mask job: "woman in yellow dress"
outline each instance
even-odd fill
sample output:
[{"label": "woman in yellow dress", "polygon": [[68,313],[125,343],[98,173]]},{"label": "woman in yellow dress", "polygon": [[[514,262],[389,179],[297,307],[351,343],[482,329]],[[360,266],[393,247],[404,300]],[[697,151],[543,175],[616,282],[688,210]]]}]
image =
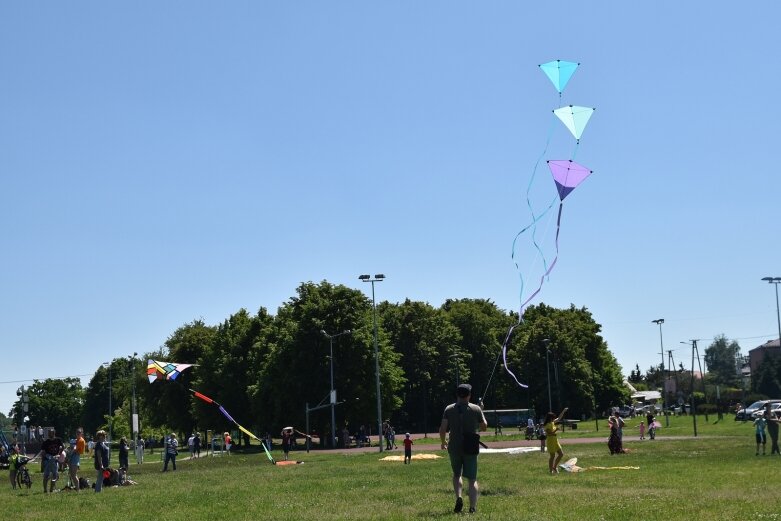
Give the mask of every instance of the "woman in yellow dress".
[{"label": "woman in yellow dress", "polygon": [[546,447],[549,454],[549,470],[551,474],[558,474],[558,465],[563,456],[563,451],[557,436],[558,430],[557,423],[561,421],[568,408],[564,408],[557,418],[554,412],[548,412],[545,419],[544,429],[546,436]]}]

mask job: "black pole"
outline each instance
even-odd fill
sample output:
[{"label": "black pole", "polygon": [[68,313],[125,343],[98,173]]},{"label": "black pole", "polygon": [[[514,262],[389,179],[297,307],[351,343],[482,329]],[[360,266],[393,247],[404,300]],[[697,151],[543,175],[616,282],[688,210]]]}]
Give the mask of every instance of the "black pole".
[{"label": "black pole", "polygon": [[697,358],[698,366],[701,376],[702,385],[703,387],[704,401],[706,405],[704,412],[706,422],[709,421],[707,409],[707,404],[708,402],[707,397],[707,393],[705,385],[704,376],[700,359],[699,351],[697,345],[697,341],[694,342],[695,349],[697,353]]},{"label": "black pole", "polygon": [[690,392],[691,410],[693,421],[694,436],[697,437],[696,407],[694,393],[694,355],[696,347],[696,340],[692,340],[692,360],[690,378]]}]

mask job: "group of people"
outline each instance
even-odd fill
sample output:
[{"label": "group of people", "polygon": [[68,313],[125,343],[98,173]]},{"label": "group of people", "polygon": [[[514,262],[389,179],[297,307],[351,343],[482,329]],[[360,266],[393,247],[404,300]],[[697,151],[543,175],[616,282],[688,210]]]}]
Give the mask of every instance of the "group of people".
[{"label": "group of people", "polygon": [[188,439],[188,449],[191,458],[199,458],[201,449],[201,437],[199,432],[193,432]]},{"label": "group of people", "polygon": [[68,488],[78,491],[80,488],[79,475],[81,460],[81,456],[85,453],[86,447],[82,429],[78,429],[75,438],[71,439],[67,449],[61,438],[57,436],[54,429],[48,429],[47,438],[42,441],[40,450],[33,458],[28,461],[19,443],[14,443],[10,446],[9,465],[9,476],[12,488],[15,489],[17,485],[17,475],[22,465],[40,459],[43,477],[43,493],[53,493],[62,471],[68,470]]},{"label": "group of people", "polygon": [[391,450],[396,449],[395,435],[395,431],[394,427],[390,424],[390,420],[385,420],[382,425],[382,434],[386,444],[386,450]]},{"label": "group of people", "polygon": [[13,432],[13,443],[22,443],[26,441],[33,442],[37,441],[42,443],[44,440],[45,432],[44,427],[40,425],[27,427],[26,425],[22,425],[21,432],[16,424],[12,424]]},{"label": "group of people", "polygon": [[771,454],[781,454],[778,443],[779,431],[779,424],[781,420],[772,414],[771,415],[770,404],[767,404],[764,413],[753,421],[753,425],[755,429],[756,451],[757,457],[760,453],[761,446],[762,455],[766,455],[766,446],[768,435],[769,434],[771,441]]}]

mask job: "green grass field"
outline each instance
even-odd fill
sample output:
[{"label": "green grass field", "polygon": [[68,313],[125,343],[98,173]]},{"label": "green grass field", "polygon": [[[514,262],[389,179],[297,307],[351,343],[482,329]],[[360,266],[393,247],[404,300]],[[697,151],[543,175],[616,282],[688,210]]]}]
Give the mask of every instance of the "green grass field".
[{"label": "green grass field", "polygon": [[[288,519],[342,520],[455,518],[448,460],[414,461],[412,465],[379,461],[379,452],[293,452],[305,464],[282,467],[271,465],[262,453],[181,461],[176,472],[162,473],[157,453],[142,466],[132,465],[131,476],[140,485],[118,488],[105,488],[102,494],[64,492],[46,496],[41,492],[41,474],[33,473],[34,487],[29,491],[12,491],[6,480],[3,508],[5,519],[43,520],[70,519],[104,521],[113,519],[210,521],[223,520]],[[604,443],[576,443],[575,437],[607,435],[603,421],[597,434],[585,425],[561,438],[566,458],[577,457],[581,466],[639,466],[641,470],[598,470],[552,476],[547,473],[547,456],[537,452],[529,454],[485,454],[480,457],[481,498],[475,518],[511,520],[551,520],[568,519],[628,521],[670,519],[726,520],[781,519],[781,507],[773,494],[781,485],[781,456],[755,456],[752,426],[727,419],[714,425],[698,417],[699,438],[692,438],[691,418],[674,418],[670,429],[663,429],[657,441],[636,441],[635,419],[627,424],[625,444],[632,452],[611,458]],[[92,480],[91,468],[85,475]]]}]

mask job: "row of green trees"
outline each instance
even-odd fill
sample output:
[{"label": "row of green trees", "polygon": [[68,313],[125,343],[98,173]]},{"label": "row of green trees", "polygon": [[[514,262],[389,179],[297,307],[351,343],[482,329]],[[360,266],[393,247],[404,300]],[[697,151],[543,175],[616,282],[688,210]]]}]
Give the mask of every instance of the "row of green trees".
[{"label": "row of green trees", "polygon": [[[328,401],[330,381],[329,335],[351,330],[334,340],[333,359],[337,397],[337,425],[353,432],[362,424],[377,432],[372,301],[358,290],[325,282],[300,284],[293,296],[272,315],[264,308],[253,314],[242,309],[216,326],[198,319],[175,330],[160,348],[139,358],[115,358],[108,367],[100,366],[85,389],[74,379],[40,381],[30,387],[30,422],[69,431],[82,424],[90,433],[111,423],[115,437],[129,434],[131,394],[135,385],[144,433],[170,428],[183,433],[210,428],[220,430],[232,427],[214,407],[194,398],[188,389],[195,389],[221,402],[242,425],[261,433],[275,433],[288,424],[304,427],[305,403],[312,407]],[[621,369],[587,308],[556,309],[542,304],[527,308],[523,323],[515,329],[508,345],[507,362],[529,389],[521,389],[504,373],[499,355],[509,327],[517,322],[517,315],[500,309],[488,299],[449,300],[438,308],[424,302],[381,303],[377,305],[379,364],[383,416],[405,430],[431,431],[437,428],[443,407],[452,400],[457,379],[473,384],[474,399],[481,399],[487,408],[534,408],[540,415],[548,410],[548,366],[550,370],[553,409],[569,406],[572,415],[579,418],[627,401]],[[146,358],[197,364],[174,381],[147,382]],[[330,433],[330,413],[322,409],[311,416],[313,430]],[[22,418],[19,402],[11,413],[18,423]],[[109,377],[111,381],[112,415],[108,415]]]}]

